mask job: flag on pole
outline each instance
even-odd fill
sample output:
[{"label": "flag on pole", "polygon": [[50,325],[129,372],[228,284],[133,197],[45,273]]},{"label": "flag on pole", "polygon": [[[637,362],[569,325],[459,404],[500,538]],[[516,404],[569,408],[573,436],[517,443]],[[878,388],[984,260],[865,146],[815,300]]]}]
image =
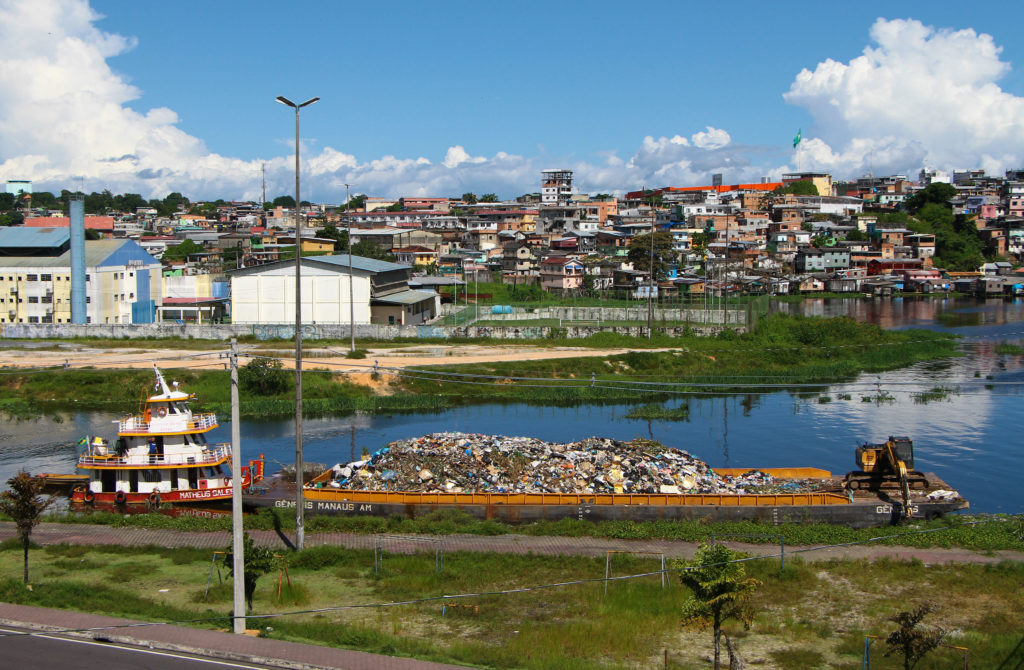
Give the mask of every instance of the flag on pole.
[{"label": "flag on pole", "polygon": [[793,141],[793,147],[795,148],[798,146],[802,139],[802,129],[800,129],[795,137]]}]

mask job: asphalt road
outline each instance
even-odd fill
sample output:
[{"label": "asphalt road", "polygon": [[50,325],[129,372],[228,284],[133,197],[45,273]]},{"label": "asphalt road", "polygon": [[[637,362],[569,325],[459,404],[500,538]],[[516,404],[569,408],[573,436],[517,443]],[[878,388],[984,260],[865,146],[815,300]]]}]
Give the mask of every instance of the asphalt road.
[{"label": "asphalt road", "polygon": [[200,658],[186,654],[127,646],[115,643],[84,639],[73,639],[65,636],[35,632],[31,635],[24,635],[27,631],[9,627],[0,629],[0,667],[24,670],[48,670],[55,667],[72,668],[83,670],[98,668],[105,670],[214,670],[234,668],[249,669],[269,668],[268,666]]}]

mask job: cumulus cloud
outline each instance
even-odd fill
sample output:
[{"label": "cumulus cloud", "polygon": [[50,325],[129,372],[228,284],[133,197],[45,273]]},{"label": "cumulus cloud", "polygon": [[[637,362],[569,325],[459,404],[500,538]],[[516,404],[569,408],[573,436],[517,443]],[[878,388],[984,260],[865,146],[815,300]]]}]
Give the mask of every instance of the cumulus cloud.
[{"label": "cumulus cloud", "polygon": [[[554,166],[574,169],[580,191],[619,193],[637,188],[708,183],[713,173],[722,173],[727,183],[750,181],[796,169],[828,170],[840,177],[859,175],[871,168],[877,173],[914,171],[923,164],[941,168],[980,166],[992,171],[1024,164],[1024,100],[1002,91],[996,82],[1009,69],[992,37],[969,30],[939,30],[912,20],[878,20],[870,30],[872,44],[847,64],[828,59],[798,74],[784,98],[788,103],[806,108],[815,120],[797,151],[796,165],[787,165],[788,148],[737,145],[726,130],[710,126],[661,137],[645,136],[633,152],[594,151],[592,159],[565,160],[545,153],[530,157],[500,151],[490,156],[474,155],[469,144],[452,137],[431,157],[357,156],[329,146],[303,149],[303,198],[329,202],[342,201],[346,183],[372,195],[456,195],[468,191],[497,193],[505,197],[539,190],[539,169]],[[134,48],[136,39],[102,32],[88,0],[0,0],[0,179],[28,179],[49,190],[78,186],[159,197],[176,190],[195,198],[258,198],[263,166],[269,194],[291,192],[294,164],[291,152],[261,160],[244,160],[211,152],[202,140],[179,129],[176,111],[161,107],[139,112],[129,106],[141,92],[111,69],[107,61]]]},{"label": "cumulus cloud", "polygon": [[806,108],[814,118],[816,142],[806,141],[798,147],[798,162],[803,169],[820,169],[849,174],[911,171],[925,165],[949,169],[981,167],[992,173],[1019,166],[1024,156],[1024,99],[1003,91],[996,83],[1009,69],[992,37],[970,29],[956,30],[933,28],[918,21],[877,19],[869,32],[873,44],[865,48],[862,55],[845,64],[828,58],[813,69],[799,72],[784,98],[789,103]]},{"label": "cumulus cloud", "polygon": [[[115,192],[139,192],[148,197],[160,197],[173,190],[195,197],[257,198],[264,167],[269,193],[290,192],[294,163],[290,154],[248,161],[209,152],[202,140],[180,130],[176,112],[160,107],[139,113],[128,106],[141,92],[111,69],[107,61],[135,47],[136,39],[103,32],[95,26],[98,16],[85,0],[0,0],[0,178],[31,178],[39,188],[59,189],[80,184],[87,190],[109,189]],[[466,191],[493,192],[508,196],[539,189],[539,172],[553,157],[528,157],[502,152],[489,156],[472,155],[462,144],[452,144],[438,162],[420,157],[358,157],[330,147],[303,150],[303,198],[338,201],[343,197],[345,182],[376,195],[455,195]],[[576,170],[581,187],[617,193],[644,185],[707,182],[712,171],[739,174],[748,163],[725,130],[709,127],[688,136],[645,137],[639,149],[626,160],[611,150],[593,164],[582,160],[561,163]]]}]

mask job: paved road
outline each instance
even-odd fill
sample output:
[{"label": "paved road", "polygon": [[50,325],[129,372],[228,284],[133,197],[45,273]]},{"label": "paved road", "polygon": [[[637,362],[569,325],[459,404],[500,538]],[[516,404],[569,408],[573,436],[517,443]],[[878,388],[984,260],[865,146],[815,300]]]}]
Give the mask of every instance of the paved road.
[{"label": "paved road", "polygon": [[[465,670],[464,667],[249,636],[210,630],[141,622],[91,614],[0,603],[0,667],[33,670],[49,670],[53,668],[116,670],[146,668],[157,670],[230,670],[234,668],[300,668],[308,670]],[[32,636],[6,634],[1,631],[32,632]]]},{"label": "paved road", "polygon": [[253,669],[267,668],[271,666],[203,658],[183,653],[119,644],[112,641],[73,638],[66,635],[42,633],[22,628],[2,627],[0,631],[0,652],[3,666],[25,670],[49,670],[54,667],[77,668],[102,668],[106,670],[137,670],[141,668],[151,668],[163,670],[211,670],[232,668]]}]

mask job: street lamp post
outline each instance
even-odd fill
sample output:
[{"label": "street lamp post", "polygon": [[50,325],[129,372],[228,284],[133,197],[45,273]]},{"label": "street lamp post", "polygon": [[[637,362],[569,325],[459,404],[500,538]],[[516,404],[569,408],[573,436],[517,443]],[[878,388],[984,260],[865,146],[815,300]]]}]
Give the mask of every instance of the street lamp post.
[{"label": "street lamp post", "polygon": [[318,96],[299,104],[294,103],[283,96],[279,96],[275,99],[280,103],[293,108],[295,112],[295,308],[295,340],[296,408],[295,422],[296,436],[296,548],[300,550],[304,548],[303,450],[302,441],[302,420],[303,416],[302,395],[302,361],[301,264],[300,177],[299,110],[318,101]]},{"label": "street lamp post", "polygon": [[355,352],[354,321],[354,298],[353,277],[352,254],[351,227],[351,221],[349,213],[350,194],[349,189],[350,185],[346,183],[346,203],[345,210],[346,214],[347,236],[348,258],[349,289],[350,305],[350,352]]}]

